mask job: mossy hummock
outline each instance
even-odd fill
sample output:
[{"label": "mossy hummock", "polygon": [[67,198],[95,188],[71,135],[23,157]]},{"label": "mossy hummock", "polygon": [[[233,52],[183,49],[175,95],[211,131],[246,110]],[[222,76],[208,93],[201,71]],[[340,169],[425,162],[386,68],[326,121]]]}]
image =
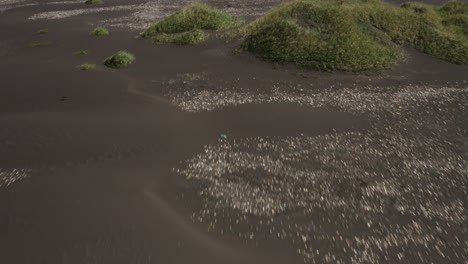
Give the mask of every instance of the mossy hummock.
[{"label": "mossy hummock", "polygon": [[306,68],[327,71],[339,70],[350,71],[378,70],[390,67],[404,59],[404,54],[398,45],[410,45],[421,51],[450,62],[458,64],[468,64],[468,44],[465,25],[467,4],[460,2],[451,2],[441,7],[437,7],[416,3],[407,3],[399,7],[376,0],[323,1],[301,0],[282,4],[273,9],[259,19],[239,30],[237,35],[244,38],[243,49],[254,53],[264,59],[277,63],[292,63]]},{"label": "mossy hummock", "polygon": [[98,27],[94,29],[91,33],[91,35],[98,36],[104,36],[109,35],[109,31],[105,28],[101,27]]},{"label": "mossy hummock", "polygon": [[135,62],[135,56],[132,54],[124,50],[122,50],[104,60],[104,65],[111,68],[122,68],[127,66]]},{"label": "mossy hummock", "polygon": [[207,39],[208,35],[205,30],[215,31],[224,30],[242,25],[244,21],[243,20],[214,9],[205,4],[198,3],[196,4],[192,4],[180,10],[161,21],[151,26],[140,35],[146,38],[153,38],[154,42],[157,43],[167,42],[182,45],[192,45],[200,43]]}]

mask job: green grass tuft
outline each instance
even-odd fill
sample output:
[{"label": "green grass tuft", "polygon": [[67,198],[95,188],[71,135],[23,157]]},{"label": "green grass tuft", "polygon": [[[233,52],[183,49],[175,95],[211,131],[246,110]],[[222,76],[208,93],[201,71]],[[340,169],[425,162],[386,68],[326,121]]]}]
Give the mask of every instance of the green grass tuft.
[{"label": "green grass tuft", "polygon": [[86,0],[85,3],[86,4],[101,4],[104,2],[101,0]]},{"label": "green grass tuft", "polygon": [[37,32],[40,34],[46,34],[50,31],[47,29],[42,29]]},{"label": "green grass tuft", "polygon": [[445,27],[454,32],[464,35],[464,37],[468,39],[468,2],[454,1],[456,2],[449,2],[441,7],[439,10],[439,12],[442,18],[442,23]]},{"label": "green grass tuft", "polygon": [[[194,44],[202,42],[206,39],[206,34],[201,34],[201,30],[211,30],[216,31],[228,29],[240,26],[245,22],[241,19],[237,18],[230,15],[214,9],[205,4],[197,3],[183,8],[158,23],[151,26],[140,35],[146,38],[154,37],[156,43],[163,42],[167,42],[179,44]],[[166,34],[177,34],[172,36]],[[164,34],[161,36],[157,36],[160,34]]]},{"label": "green grass tuft", "polygon": [[207,38],[207,34],[203,31],[199,29],[195,29],[193,30],[181,33],[172,34],[168,34],[164,33],[158,35],[153,38],[153,42],[156,44],[165,43],[170,43],[178,45],[194,45],[198,44],[202,42]]},{"label": "green grass tuft", "polygon": [[468,37],[468,16],[466,15],[453,15],[447,17],[442,20],[443,25],[446,27],[451,29],[451,31],[458,32],[461,34],[465,35],[465,37]]},{"label": "green grass tuft", "polygon": [[127,66],[135,62],[135,58],[134,55],[124,50],[122,50],[104,60],[104,65],[111,68],[122,68]]},{"label": "green grass tuft", "polygon": [[105,28],[101,27],[98,27],[94,29],[91,33],[91,35],[98,36],[102,36],[109,35],[109,31]]},{"label": "green grass tuft", "polygon": [[34,42],[28,45],[31,47],[37,47],[48,46],[52,45],[52,42],[48,41],[44,41],[40,42]]},{"label": "green grass tuft", "polygon": [[90,64],[86,63],[81,65],[80,64],[79,68],[84,71],[92,70],[96,68],[96,65],[94,64]]},{"label": "green grass tuft", "polygon": [[410,45],[421,51],[456,64],[468,64],[468,41],[461,31],[466,30],[465,3],[457,2],[451,2],[440,8],[418,3],[406,3],[398,7],[375,0],[323,1],[302,0],[282,4],[276,7],[252,23],[240,29],[235,36],[245,38],[241,49],[253,52],[262,58],[275,63],[292,63],[306,68],[327,71],[339,70],[354,71],[379,70],[390,67],[404,59],[404,54],[397,45]]},{"label": "green grass tuft", "polygon": [[441,12],[447,15],[468,15],[468,2],[456,1],[452,1],[447,3],[440,8],[440,12]]},{"label": "green grass tuft", "polygon": [[88,50],[82,50],[75,52],[74,55],[79,56],[85,56],[89,55],[89,54]]}]

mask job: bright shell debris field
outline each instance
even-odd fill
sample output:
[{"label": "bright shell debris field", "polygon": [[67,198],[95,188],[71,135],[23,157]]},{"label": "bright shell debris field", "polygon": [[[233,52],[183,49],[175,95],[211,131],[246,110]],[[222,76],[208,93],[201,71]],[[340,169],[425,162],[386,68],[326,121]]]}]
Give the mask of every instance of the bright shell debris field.
[{"label": "bright shell debris field", "polygon": [[265,234],[288,241],[294,245],[307,263],[446,263],[460,263],[466,255],[466,216],[465,203],[468,169],[468,141],[463,117],[467,115],[466,102],[468,94],[466,89],[446,88],[404,87],[375,89],[357,88],[338,91],[326,89],[320,93],[297,96],[276,90],[272,96],[257,97],[248,92],[226,95],[225,101],[222,93],[210,98],[207,90],[204,97],[194,96],[179,106],[188,111],[209,110],[220,107],[247,102],[289,102],[337,109],[360,115],[370,115],[373,123],[371,129],[362,131],[337,131],[331,134],[315,136],[300,135],[283,138],[279,137],[264,138],[258,137],[228,140],[206,146],[204,152],[187,161],[186,165],[174,171],[188,179],[194,189],[204,198],[203,209],[193,215],[193,219],[206,223],[211,230],[222,233],[229,232],[254,241]]}]

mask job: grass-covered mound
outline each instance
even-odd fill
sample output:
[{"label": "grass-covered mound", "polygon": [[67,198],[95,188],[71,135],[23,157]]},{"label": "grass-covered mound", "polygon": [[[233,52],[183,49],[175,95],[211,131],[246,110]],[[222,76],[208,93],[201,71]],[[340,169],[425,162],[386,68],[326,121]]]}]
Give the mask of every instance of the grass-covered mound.
[{"label": "grass-covered mound", "polygon": [[104,60],[104,65],[111,68],[122,68],[127,66],[131,64],[135,61],[135,59],[134,55],[124,50],[122,50]]},{"label": "grass-covered mound", "polygon": [[41,29],[37,32],[40,34],[46,34],[50,31],[47,29]]},{"label": "grass-covered mound", "polygon": [[442,17],[442,24],[447,27],[450,27],[452,31],[458,32],[464,34],[465,37],[468,38],[468,2],[454,1],[456,2],[449,2],[440,8],[439,11]]},{"label": "grass-covered mound", "polygon": [[153,38],[156,43],[167,42],[178,44],[196,44],[202,42],[207,38],[207,34],[202,30],[218,31],[240,26],[243,22],[243,20],[214,9],[205,4],[197,3],[185,7],[159,22],[151,26],[140,35],[146,38]]},{"label": "grass-covered mound", "polygon": [[85,3],[86,4],[101,4],[104,2],[101,0],[86,0]]},{"label": "grass-covered mound", "polygon": [[409,3],[398,7],[375,0],[321,1],[304,0],[285,3],[278,6],[238,32],[245,38],[243,49],[250,51],[267,60],[279,63],[293,63],[307,68],[327,71],[336,70],[352,71],[375,70],[386,68],[395,64],[403,58],[403,54],[395,44],[410,45],[421,51],[453,63],[462,64],[468,63],[468,44],[466,36],[461,32],[467,28],[462,26],[466,18],[466,3],[458,2],[451,2],[440,8],[421,4]]},{"label": "grass-covered mound", "polygon": [[468,19],[468,4],[461,2],[450,2],[440,7],[414,3],[408,3],[404,4],[399,8],[386,4],[377,2],[366,5],[361,8],[356,8],[358,16],[363,15],[359,20],[363,23],[367,23],[384,32],[389,39],[398,44],[410,45],[420,51],[455,64],[468,64],[468,36],[462,33],[462,29],[453,19],[461,18]]},{"label": "grass-covered mound", "polygon": [[94,29],[91,33],[91,35],[98,36],[102,36],[109,35],[109,31],[105,28],[101,27],[98,27]]}]

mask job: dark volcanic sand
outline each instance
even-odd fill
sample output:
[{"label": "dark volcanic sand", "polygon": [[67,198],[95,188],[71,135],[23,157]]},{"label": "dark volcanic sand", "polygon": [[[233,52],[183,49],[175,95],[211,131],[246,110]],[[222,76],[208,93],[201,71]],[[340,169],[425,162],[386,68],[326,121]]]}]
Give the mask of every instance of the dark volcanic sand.
[{"label": "dark volcanic sand", "polygon": [[[0,263],[11,263],[310,263],[466,263],[467,139],[468,67],[449,64],[408,48],[409,62],[380,74],[323,73],[309,72],[289,66],[274,67],[251,56],[232,52],[236,44],[210,42],[196,47],[154,46],[136,36],[143,25],[190,1],[155,1],[145,4],[160,13],[149,17],[139,9],[113,11],[105,8],[142,4],[146,1],[119,0],[96,6],[86,6],[77,1],[60,2],[0,0],[0,84]],[[280,1],[233,1],[209,1],[226,11],[252,18]],[[124,48],[137,55],[137,62],[126,69],[110,70],[100,65],[104,57]],[[86,13],[61,19],[28,19],[43,12],[103,8],[102,12]],[[88,36],[90,31],[99,25],[109,26],[112,35],[100,38]],[[85,62],[98,64],[96,71],[80,72],[76,66]],[[30,42],[53,41],[52,46],[29,48]],[[77,57],[72,54],[81,49],[89,49],[89,57]],[[37,30],[48,27],[50,34],[38,35]],[[222,132],[228,135],[227,141],[217,139]]]}]

